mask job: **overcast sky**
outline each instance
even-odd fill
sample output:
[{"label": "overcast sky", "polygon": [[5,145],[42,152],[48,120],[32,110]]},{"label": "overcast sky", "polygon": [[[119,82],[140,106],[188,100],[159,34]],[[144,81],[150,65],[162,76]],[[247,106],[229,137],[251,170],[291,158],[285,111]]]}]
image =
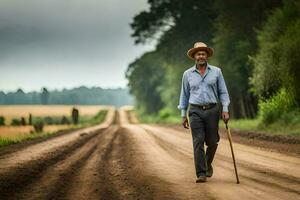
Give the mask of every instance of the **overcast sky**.
[{"label": "overcast sky", "polygon": [[105,88],[126,87],[127,81],[124,74],[129,63],[133,61],[145,52],[154,49],[154,44],[135,46],[133,39],[129,36],[132,32],[129,25],[134,15],[148,8],[146,0],[0,0],[0,90],[7,92],[21,88],[25,91],[39,91],[44,86],[51,90],[53,89],[72,88],[82,85],[89,86],[97,86]]}]

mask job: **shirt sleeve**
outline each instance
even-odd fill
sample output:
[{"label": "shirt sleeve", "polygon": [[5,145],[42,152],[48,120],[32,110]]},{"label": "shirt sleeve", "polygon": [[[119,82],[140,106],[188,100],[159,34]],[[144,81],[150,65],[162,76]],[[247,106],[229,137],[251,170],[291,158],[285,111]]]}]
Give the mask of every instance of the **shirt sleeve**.
[{"label": "shirt sleeve", "polygon": [[184,117],[186,116],[190,94],[189,85],[187,74],[185,71],[183,74],[182,81],[180,97],[179,102],[178,109],[182,110],[181,111],[181,116]]},{"label": "shirt sleeve", "polygon": [[224,112],[228,112],[228,107],[230,103],[229,95],[228,92],[224,78],[221,70],[219,70],[218,83],[218,92],[220,101],[222,105],[222,111]]}]

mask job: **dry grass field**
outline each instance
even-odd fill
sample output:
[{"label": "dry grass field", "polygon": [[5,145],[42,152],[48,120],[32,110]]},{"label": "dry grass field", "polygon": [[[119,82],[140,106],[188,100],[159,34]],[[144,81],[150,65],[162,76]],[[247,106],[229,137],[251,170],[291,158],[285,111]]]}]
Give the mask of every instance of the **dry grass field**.
[{"label": "dry grass field", "polygon": [[0,106],[0,116],[4,116],[5,118],[5,122],[8,126],[10,124],[12,119],[15,118],[19,118],[24,117],[27,119],[30,113],[34,116],[41,116],[39,117],[48,116],[70,116],[72,108],[75,107],[78,109],[81,116],[92,116],[96,114],[101,110],[105,108],[107,106],[93,106],[95,105],[89,106],[90,105],[85,106],[79,105],[81,106],[74,105],[76,106],[68,105],[46,105],[48,106],[42,105],[14,105],[12,106]]},{"label": "dry grass field", "polygon": [[[33,126],[28,126],[28,125],[26,126],[0,126],[0,138],[8,138],[13,139],[25,136],[29,134],[34,131],[34,130]],[[49,133],[55,132],[64,129],[66,129],[72,126],[68,125],[46,125],[43,131]]]},{"label": "dry grass field", "polygon": [[[27,121],[30,112],[34,117],[56,116],[59,117],[64,115],[70,117],[72,108],[75,107],[79,110],[80,116],[93,116],[97,114],[101,110],[106,109],[106,106],[90,106],[54,105],[46,105],[48,106],[40,105],[17,105],[15,106],[0,106],[0,116],[5,116],[5,126],[0,126],[0,138],[8,138],[12,139],[25,136],[29,134],[34,130],[33,126],[10,126],[11,120],[15,118],[19,119],[24,116]],[[43,132],[53,132],[71,127],[71,125],[45,125]]]}]

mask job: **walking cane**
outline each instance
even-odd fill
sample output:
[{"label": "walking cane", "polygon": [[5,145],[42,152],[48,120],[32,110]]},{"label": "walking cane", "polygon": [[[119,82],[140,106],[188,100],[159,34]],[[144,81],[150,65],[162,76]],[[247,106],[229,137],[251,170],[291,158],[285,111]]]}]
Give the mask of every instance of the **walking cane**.
[{"label": "walking cane", "polygon": [[240,183],[239,180],[237,169],[235,161],[234,151],[233,150],[232,141],[230,129],[228,126],[228,122],[225,122],[226,126],[228,139],[230,144],[232,156],[234,166],[235,172],[237,183],[238,184]]}]

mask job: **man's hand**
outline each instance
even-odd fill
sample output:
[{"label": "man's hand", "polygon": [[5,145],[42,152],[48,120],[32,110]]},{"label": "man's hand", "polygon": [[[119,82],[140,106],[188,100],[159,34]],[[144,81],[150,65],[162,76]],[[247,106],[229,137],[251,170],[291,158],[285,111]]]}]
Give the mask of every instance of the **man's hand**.
[{"label": "man's hand", "polygon": [[225,124],[226,123],[229,121],[229,113],[227,112],[222,112],[222,118]]},{"label": "man's hand", "polygon": [[184,128],[189,129],[189,125],[187,117],[182,117],[182,124]]}]

